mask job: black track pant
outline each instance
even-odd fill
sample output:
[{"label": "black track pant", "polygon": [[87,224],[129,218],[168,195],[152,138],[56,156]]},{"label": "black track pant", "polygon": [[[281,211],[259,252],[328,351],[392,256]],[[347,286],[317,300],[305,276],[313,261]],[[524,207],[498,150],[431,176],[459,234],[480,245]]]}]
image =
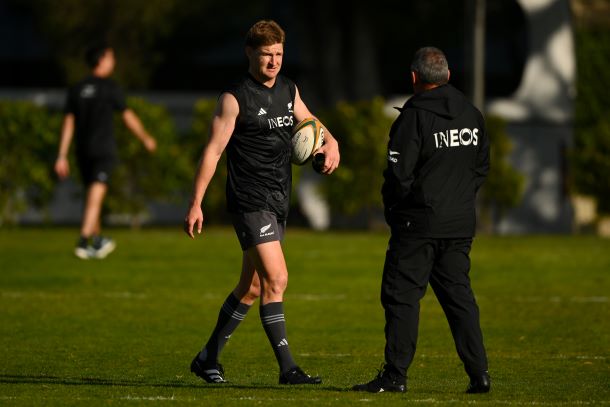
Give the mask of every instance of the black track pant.
[{"label": "black track pant", "polygon": [[472,291],[469,278],[470,262],[469,254],[473,238],[445,239],[419,238],[408,237],[393,229],[386,255],[382,281],[381,298],[386,320],[385,331],[386,340],[385,355],[386,364],[404,377],[413,359],[417,343],[420,303],[429,282],[447,317],[458,354],[468,374],[475,374],[485,371],[488,367],[479,320],[479,310]]}]

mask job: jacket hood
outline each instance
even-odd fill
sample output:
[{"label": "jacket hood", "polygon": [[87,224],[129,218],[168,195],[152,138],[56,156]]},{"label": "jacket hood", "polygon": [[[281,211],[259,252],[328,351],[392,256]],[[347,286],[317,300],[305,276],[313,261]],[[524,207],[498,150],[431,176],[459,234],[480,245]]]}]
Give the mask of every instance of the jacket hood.
[{"label": "jacket hood", "polygon": [[456,118],[461,115],[468,103],[465,95],[451,85],[447,84],[417,94],[412,97],[406,102],[401,111],[407,108],[414,108],[428,111],[434,114],[451,120]]}]

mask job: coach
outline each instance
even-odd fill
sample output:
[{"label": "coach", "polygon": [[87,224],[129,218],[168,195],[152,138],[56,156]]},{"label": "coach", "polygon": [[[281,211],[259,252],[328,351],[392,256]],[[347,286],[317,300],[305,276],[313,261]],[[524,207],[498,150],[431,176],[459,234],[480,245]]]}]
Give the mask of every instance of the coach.
[{"label": "coach", "polygon": [[440,49],[425,46],[416,52],[411,67],[411,76],[415,95],[405,103],[391,129],[382,192],[386,220],[392,230],[382,278],[381,299],[385,312],[385,366],[371,382],[354,386],[353,390],[373,392],[406,392],[406,375],[415,353],[418,332],[419,304],[429,282],[447,317],[457,350],[470,380],[467,393],[487,393],[490,388],[487,359],[479,322],[479,311],[469,280],[470,261],[469,254],[475,230],[475,197],[489,170],[489,144],[482,115],[466,98],[463,94],[448,84],[450,74],[445,56]]}]

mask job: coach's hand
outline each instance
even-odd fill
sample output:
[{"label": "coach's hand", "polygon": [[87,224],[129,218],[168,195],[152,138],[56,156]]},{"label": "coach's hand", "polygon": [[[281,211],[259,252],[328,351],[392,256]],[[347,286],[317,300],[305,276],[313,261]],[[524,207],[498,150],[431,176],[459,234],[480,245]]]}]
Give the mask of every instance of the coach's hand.
[{"label": "coach's hand", "polygon": [[194,239],[194,228],[196,224],[197,229],[197,233],[200,234],[202,230],[203,218],[203,214],[200,205],[194,205],[196,206],[191,206],[185,218],[184,223],[184,230],[190,237]]}]

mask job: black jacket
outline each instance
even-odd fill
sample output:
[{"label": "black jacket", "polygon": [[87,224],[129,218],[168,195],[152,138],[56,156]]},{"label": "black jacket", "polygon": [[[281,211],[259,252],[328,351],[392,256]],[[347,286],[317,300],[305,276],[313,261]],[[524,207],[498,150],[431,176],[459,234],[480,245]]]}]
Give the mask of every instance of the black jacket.
[{"label": "black jacket", "polygon": [[469,102],[463,94],[450,85],[445,85],[414,95],[405,103],[391,129],[388,144],[388,166],[384,173],[385,181],[382,188],[382,194],[386,219],[389,225],[413,236],[439,238],[472,237],[475,232],[475,197],[489,170],[489,143],[482,114]]}]

